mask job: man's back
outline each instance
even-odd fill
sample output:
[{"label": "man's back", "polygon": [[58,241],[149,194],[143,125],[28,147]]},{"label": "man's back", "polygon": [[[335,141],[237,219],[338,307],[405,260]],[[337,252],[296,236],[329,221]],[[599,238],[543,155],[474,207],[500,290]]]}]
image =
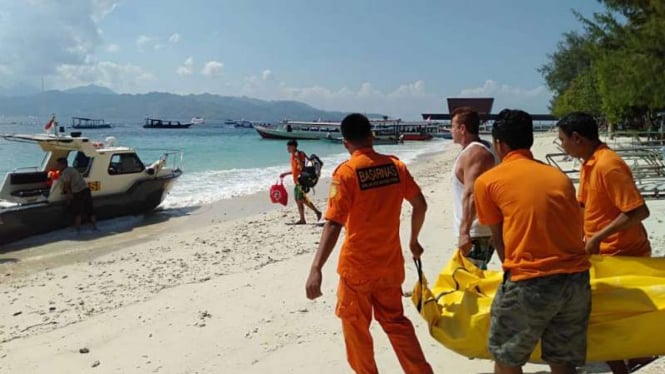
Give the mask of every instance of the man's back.
[{"label": "man's back", "polygon": [[61,176],[62,180],[66,183],[70,183],[71,193],[78,193],[84,190],[87,186],[85,181],[79,172],[79,171],[72,167],[67,167],[62,171]]},{"label": "man's back", "polygon": [[575,191],[571,182],[563,173],[552,167],[533,160],[531,152],[524,150],[511,152],[497,167],[488,171],[477,179],[475,189],[477,211],[480,221],[489,225],[502,224],[505,251],[504,270],[511,272],[511,279],[515,281],[555,274],[580,272],[589,269],[588,256],[584,250],[581,213],[575,198]]},{"label": "man's back", "polygon": [[340,256],[338,271],[342,276],[363,277],[370,268],[373,277],[392,276],[403,277],[403,260],[399,235],[400,214],[403,200],[414,197],[421,191],[403,163],[395,158],[379,154],[370,148],[366,148],[353,153],[350,159],[338,167],[334,174],[331,186],[329,207],[325,218],[345,225],[346,237]]}]

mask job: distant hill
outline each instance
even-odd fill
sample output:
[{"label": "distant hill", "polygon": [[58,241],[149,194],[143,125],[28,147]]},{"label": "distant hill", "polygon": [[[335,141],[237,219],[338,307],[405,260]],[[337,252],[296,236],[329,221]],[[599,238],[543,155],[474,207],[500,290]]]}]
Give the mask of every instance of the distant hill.
[{"label": "distant hill", "polygon": [[63,92],[71,94],[103,94],[112,95],[116,94],[114,91],[106,87],[99,86],[91,84],[87,86],[82,86],[69,89],[62,91]]},{"label": "distant hill", "polygon": [[[47,116],[54,112],[62,121],[71,116],[103,118],[109,121],[119,120],[129,122],[142,122],[146,116],[175,120],[188,120],[195,116],[204,117],[208,122],[230,119],[245,119],[254,121],[273,122],[285,119],[298,120],[341,120],[347,113],[320,110],[301,102],[293,101],[269,101],[243,97],[233,97],[208,94],[188,95],[179,95],[155,92],[144,94],[117,94],[107,88],[92,85],[61,91],[48,91],[27,96],[0,97],[0,115],[9,116]],[[367,114],[372,117],[379,117],[381,114]]]}]

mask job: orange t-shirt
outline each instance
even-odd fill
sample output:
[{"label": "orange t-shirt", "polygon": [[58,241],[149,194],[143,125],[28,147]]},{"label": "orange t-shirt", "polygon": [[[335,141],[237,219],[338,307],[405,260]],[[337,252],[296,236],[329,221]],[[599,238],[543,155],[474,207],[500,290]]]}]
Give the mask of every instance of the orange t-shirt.
[{"label": "orange t-shirt", "polygon": [[[584,230],[587,239],[610,224],[621,212],[625,213],[646,204],[635,184],[632,173],[628,165],[613,151],[603,144],[594,151],[591,158],[584,163],[581,169],[578,199],[584,210]],[[646,231],[642,222],[609,236],[602,241],[600,247],[600,253],[604,255],[637,256],[650,256],[651,248]]]},{"label": "orange t-shirt", "polygon": [[557,274],[583,272],[591,267],[583,242],[582,215],[575,197],[575,189],[569,178],[555,168],[535,160],[529,150],[516,150],[508,154],[500,164],[478,177],[474,186],[476,211],[480,223],[484,225],[493,225],[502,224],[505,258],[502,265],[505,272],[510,272],[511,280],[517,281]]},{"label": "orange t-shirt", "polygon": [[297,151],[291,154],[291,168],[293,179],[295,184],[299,184],[298,179],[301,173],[303,165],[305,164],[307,157],[305,153],[301,151]]},{"label": "orange t-shirt", "polygon": [[349,160],[341,164],[333,174],[325,219],[344,225],[346,233],[338,265],[338,272],[341,276],[358,280],[366,280],[382,278],[401,284],[404,279],[404,262],[399,234],[400,217],[403,200],[413,198],[420,193],[420,189],[410,174],[404,163],[393,157],[380,154],[370,148],[354,151]]}]

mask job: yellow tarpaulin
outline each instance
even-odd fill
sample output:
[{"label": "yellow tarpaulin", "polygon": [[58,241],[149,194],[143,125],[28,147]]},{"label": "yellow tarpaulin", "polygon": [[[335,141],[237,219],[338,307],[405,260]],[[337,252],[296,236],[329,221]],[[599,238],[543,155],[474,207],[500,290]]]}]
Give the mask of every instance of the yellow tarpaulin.
[{"label": "yellow tarpaulin", "polygon": [[[591,256],[592,310],[589,323],[587,361],[594,362],[660,355],[665,354],[665,258],[648,258]],[[470,358],[491,358],[487,348],[491,304],[497,288],[502,282],[502,272],[479,269],[457,251],[449,263],[443,269],[430,289],[425,278],[416,284],[412,298],[422,317],[427,321],[431,335],[448,349]],[[531,355],[531,361],[540,362],[540,346]]]}]

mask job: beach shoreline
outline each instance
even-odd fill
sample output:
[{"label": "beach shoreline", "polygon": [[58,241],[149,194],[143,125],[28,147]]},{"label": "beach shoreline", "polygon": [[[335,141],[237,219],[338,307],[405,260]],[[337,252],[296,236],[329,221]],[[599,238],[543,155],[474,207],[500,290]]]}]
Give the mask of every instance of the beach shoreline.
[{"label": "beach shoreline", "polygon": [[[286,207],[271,204],[265,191],[187,210],[156,224],[142,226],[99,238],[69,239],[2,254],[0,258],[0,298],[5,306],[0,323],[0,372],[53,373],[84,372],[96,361],[100,362],[95,372],[217,373],[221,372],[330,373],[348,372],[339,320],[334,316],[337,249],[324,269],[323,298],[313,302],[305,298],[304,283],[322,228],[313,225],[291,226],[285,224],[298,218],[292,199]],[[447,142],[444,150],[420,156],[408,166],[428,199],[429,209],[421,240],[425,250],[423,261],[425,274],[433,279],[456,249],[452,225],[450,171],[459,148]],[[427,334],[427,329],[408,299],[404,299],[405,314],[413,321],[426,356],[437,372],[483,373],[492,372],[492,362],[483,360],[470,360],[447,350]],[[376,356],[381,372],[396,373],[401,371],[387,339],[376,323],[372,325]],[[665,232],[657,220],[665,211],[663,201],[648,201],[652,214],[646,225],[655,247],[663,248]],[[552,142],[554,134],[537,134],[534,153],[539,159],[556,150]],[[319,208],[324,208],[329,179],[322,179],[313,198]],[[417,278],[404,245],[407,275],[404,290],[412,288]],[[401,239],[408,240],[410,210],[406,204],[402,214]],[[527,365],[525,373],[543,372],[543,365]],[[89,354],[78,353],[81,348],[89,349]],[[495,257],[490,266],[499,267]]]}]

